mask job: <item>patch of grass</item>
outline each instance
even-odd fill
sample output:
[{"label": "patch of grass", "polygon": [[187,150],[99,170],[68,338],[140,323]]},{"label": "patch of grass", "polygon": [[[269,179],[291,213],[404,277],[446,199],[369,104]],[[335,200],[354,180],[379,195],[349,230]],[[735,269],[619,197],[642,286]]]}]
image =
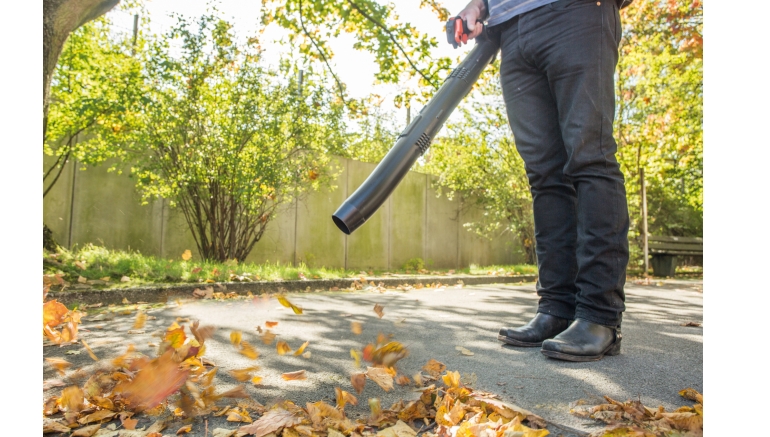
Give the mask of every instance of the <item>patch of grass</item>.
[{"label": "patch of grass", "polygon": [[[97,288],[124,288],[155,284],[167,284],[274,280],[331,279],[354,278],[360,276],[361,271],[321,267],[309,267],[302,262],[299,266],[277,263],[269,263],[259,264],[230,261],[224,263],[201,261],[170,260],[141,254],[135,251],[110,250],[103,247],[90,244],[71,250],[60,249],[56,254],[43,250],[43,273],[50,275],[61,275],[63,279],[74,286],[80,277],[85,278],[89,286]],[[536,267],[526,265],[481,267],[472,265],[468,268],[452,270],[456,274],[469,274],[480,275],[516,273],[525,274],[536,273]],[[378,276],[388,273],[413,274],[447,274],[451,269],[441,269],[428,271],[423,269],[408,270],[404,269],[389,272],[384,270],[370,270],[364,273],[368,275]],[[125,277],[129,279],[125,282],[120,280]]]}]

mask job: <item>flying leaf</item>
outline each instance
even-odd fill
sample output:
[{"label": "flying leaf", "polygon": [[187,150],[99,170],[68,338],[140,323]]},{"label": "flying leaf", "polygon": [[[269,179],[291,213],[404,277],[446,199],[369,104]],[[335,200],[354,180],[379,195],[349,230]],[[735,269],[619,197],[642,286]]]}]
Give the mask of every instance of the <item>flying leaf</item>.
[{"label": "flying leaf", "polygon": [[255,371],[259,370],[259,366],[253,366],[246,368],[242,369],[232,370],[228,372],[233,378],[240,382],[244,382],[250,379],[251,375],[250,374]]},{"label": "flying leaf", "polygon": [[184,261],[188,261],[192,258],[192,254],[190,250],[188,249],[186,250],[185,250],[181,256],[181,257]]},{"label": "flying leaf", "polygon": [[280,304],[284,306],[284,307],[291,308],[295,314],[299,315],[303,314],[303,309],[295,305],[288,301],[286,297],[282,295],[279,295],[276,297]]},{"label": "flying leaf", "polygon": [[280,355],[284,355],[287,353],[291,352],[291,349],[286,342],[282,341],[278,341],[276,345],[276,349],[278,354]]},{"label": "flying leaf", "polygon": [[140,310],[137,314],[135,321],[132,327],[134,329],[138,329],[136,330],[143,328],[146,322],[147,318],[147,314],[141,311]]},{"label": "flying leaf", "polygon": [[407,376],[403,375],[399,375],[396,379],[396,384],[401,385],[409,385],[411,382],[410,378]]},{"label": "flying leaf", "polygon": [[384,308],[383,306],[379,304],[375,304],[374,309],[373,307],[374,312],[378,315],[379,318],[382,318],[384,315]]},{"label": "flying leaf", "polygon": [[99,360],[93,351],[88,345],[85,341],[86,340],[81,339],[81,342],[91,358],[95,361],[99,361]]},{"label": "flying leaf", "polygon": [[275,327],[278,323],[279,322],[271,321],[266,321],[265,324],[267,328],[271,328]]},{"label": "flying leaf", "polygon": [[371,367],[367,367],[367,372],[364,374],[387,392],[393,389],[393,377],[386,369],[380,368]]},{"label": "flying leaf", "polygon": [[240,385],[223,393],[217,396],[220,398],[248,398],[250,397],[246,391],[244,385]]},{"label": "flying leaf", "polygon": [[361,363],[361,354],[356,350],[351,348],[350,353],[351,357],[355,360],[355,367],[360,367]]},{"label": "flying leaf", "polygon": [[430,375],[435,378],[436,378],[442,373],[446,370],[446,366],[442,363],[435,360],[435,359],[431,359],[424,365],[422,369],[426,371]]},{"label": "flying leaf", "polygon": [[299,371],[283,373],[282,378],[287,381],[298,380],[303,380],[307,379],[306,375],[305,370],[299,370]]},{"label": "flying leaf", "polygon": [[199,322],[200,321],[196,320],[191,323],[190,329],[193,335],[198,342],[203,345],[206,340],[212,337],[214,332],[217,329],[213,326],[207,326],[199,327]]},{"label": "flying leaf", "polygon": [[230,340],[233,345],[238,346],[239,346],[242,340],[242,335],[241,331],[232,331],[230,334]]},{"label": "flying leaf", "polygon": [[362,332],[362,325],[361,323],[356,321],[352,321],[351,324],[351,331],[356,335],[360,335]]},{"label": "flying leaf", "polygon": [[62,393],[59,402],[60,405],[65,408],[68,413],[76,412],[76,413],[83,409],[84,405],[84,400],[85,394],[81,388],[76,386],[69,386],[62,390]]},{"label": "flying leaf", "polygon": [[252,434],[256,437],[263,437],[267,435],[278,431],[283,428],[297,425],[302,422],[302,417],[295,416],[294,414],[284,409],[277,408],[267,412],[252,424],[243,426],[238,429],[238,433],[248,434]]},{"label": "flying leaf", "polygon": [[356,392],[360,395],[364,388],[366,381],[366,374],[362,373],[357,373],[352,375],[351,376],[351,384]]},{"label": "flying leaf", "polygon": [[70,367],[71,363],[63,359],[55,358],[45,358],[45,360],[51,364],[51,366],[55,368],[59,374],[64,375],[64,370]]},{"label": "flying leaf", "polygon": [[259,353],[254,346],[249,343],[245,341],[241,341],[241,347],[239,351],[240,353],[248,358],[253,360],[259,358]]},{"label": "flying leaf", "polygon": [[129,381],[121,381],[114,389],[114,393],[119,394],[126,400],[128,405],[136,411],[141,411],[155,407],[181,387],[187,379],[189,371],[185,369],[180,369],[179,365],[173,358],[173,351],[167,351],[161,356],[147,363],[138,370],[136,377]]},{"label": "flying leaf", "polygon": [[459,387],[460,381],[460,376],[459,372],[455,371],[455,372],[448,371],[445,375],[441,376],[443,381],[447,387],[454,388]]},{"label": "flying leaf", "polygon": [[170,331],[167,331],[164,337],[164,340],[169,342],[171,347],[174,349],[179,349],[185,343],[186,337],[183,326],[178,328]]},{"label": "flying leaf", "polygon": [[274,340],[276,336],[276,335],[269,330],[267,330],[262,334],[261,338],[262,342],[267,345],[271,344]]},{"label": "flying leaf", "polygon": [[294,356],[297,356],[302,355],[309,344],[309,341],[304,342],[294,353]]},{"label": "flying leaf", "polygon": [[43,306],[43,322],[44,326],[54,327],[57,326],[63,322],[63,319],[69,311],[64,305],[55,300],[47,301]]},{"label": "flying leaf", "polygon": [[358,401],[356,397],[349,392],[345,391],[338,387],[335,387],[336,402],[336,406],[341,409],[344,409],[344,406],[347,404],[357,405]]}]

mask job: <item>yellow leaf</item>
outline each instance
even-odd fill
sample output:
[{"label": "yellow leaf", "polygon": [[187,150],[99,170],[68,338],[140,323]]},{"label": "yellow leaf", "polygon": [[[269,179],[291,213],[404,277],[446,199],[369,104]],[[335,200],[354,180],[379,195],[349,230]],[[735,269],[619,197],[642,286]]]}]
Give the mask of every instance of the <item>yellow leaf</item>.
[{"label": "yellow leaf", "polygon": [[255,371],[259,370],[259,366],[254,366],[246,368],[234,370],[227,372],[234,378],[240,382],[244,382],[250,379],[251,375],[250,374]]},{"label": "yellow leaf", "polygon": [[189,424],[182,427],[177,430],[176,434],[179,435],[193,431],[192,430],[192,426],[193,425]]},{"label": "yellow leaf", "polygon": [[253,360],[258,358],[259,353],[254,346],[245,341],[241,341],[241,347],[239,351],[240,353],[248,358]]},{"label": "yellow leaf", "polygon": [[362,325],[361,323],[356,321],[352,321],[351,324],[351,331],[356,335],[360,335],[362,332]]},{"label": "yellow leaf", "polygon": [[114,394],[121,394],[132,411],[141,411],[155,407],[180,388],[187,379],[189,371],[181,368],[173,357],[173,351],[167,351],[160,357],[141,365],[133,379],[119,382],[113,390]]},{"label": "yellow leaf", "polygon": [[350,353],[351,357],[355,360],[355,367],[360,367],[361,363],[361,354],[356,350],[351,348]]},{"label": "yellow leaf", "polygon": [[71,363],[63,359],[55,358],[45,358],[51,365],[53,367],[62,375],[64,375],[64,370],[70,367]]},{"label": "yellow leaf", "polygon": [[459,387],[460,381],[460,376],[459,372],[455,371],[455,372],[448,371],[445,375],[441,376],[443,381],[447,387],[454,388]]},{"label": "yellow leaf", "polygon": [[65,316],[69,311],[64,305],[55,300],[47,301],[43,306],[43,322],[44,326],[55,327],[62,323]]},{"label": "yellow leaf", "polygon": [[192,254],[190,250],[188,249],[189,250],[185,250],[181,256],[181,257],[184,261],[188,261],[192,258]]},{"label": "yellow leaf", "polygon": [[298,356],[303,354],[306,348],[309,344],[309,341],[306,341],[301,345],[299,349],[298,349],[294,352],[294,356]]},{"label": "yellow leaf", "polygon": [[63,389],[59,404],[66,409],[67,413],[78,412],[84,408],[84,400],[85,394],[81,388],[76,386],[70,386]]},{"label": "yellow leaf", "polygon": [[393,389],[393,377],[386,369],[373,367],[368,367],[365,374],[368,378],[372,380],[387,392]]},{"label": "yellow leaf", "polygon": [[261,384],[263,378],[259,376],[254,376],[251,380],[252,384],[257,385]]},{"label": "yellow leaf", "polygon": [[230,334],[230,340],[232,344],[236,346],[240,345],[240,344],[242,340],[242,335],[241,331],[232,331]]},{"label": "yellow leaf", "polygon": [[422,369],[435,378],[437,378],[440,374],[446,370],[446,366],[442,363],[435,360],[435,359],[431,359],[424,365]]},{"label": "yellow leaf", "polygon": [[147,318],[147,316],[145,312],[139,311],[137,314],[135,321],[133,325],[133,329],[139,329],[143,328],[146,322]]},{"label": "yellow leaf", "polygon": [[279,355],[283,355],[287,353],[291,352],[291,349],[286,342],[282,341],[279,341],[276,345],[277,352]]},{"label": "yellow leaf", "polygon": [[299,315],[303,313],[303,309],[295,305],[288,301],[286,297],[282,295],[280,295],[276,296],[276,297],[280,304],[284,306],[285,307],[290,308],[292,309],[294,313]]},{"label": "yellow leaf", "polygon": [[307,379],[306,375],[305,370],[299,370],[299,371],[283,373],[282,378],[287,381],[298,380],[303,380]]},{"label": "yellow leaf", "polygon": [[179,349],[184,343],[186,339],[186,336],[184,332],[184,328],[180,326],[180,328],[169,331],[164,335],[164,340],[169,342],[171,347],[174,349]]},{"label": "yellow leaf", "polygon": [[92,350],[85,341],[86,340],[81,339],[81,342],[91,358],[95,361],[99,361],[99,360]]},{"label": "yellow leaf", "polygon": [[340,387],[335,387],[336,403],[337,407],[344,410],[344,406],[347,404],[357,405],[358,402],[356,397],[350,393],[339,388]]},{"label": "yellow leaf", "polygon": [[106,410],[100,410],[79,419],[78,418],[78,423],[85,425],[94,422],[99,422],[105,419],[110,419],[117,415],[117,413],[112,411]]}]

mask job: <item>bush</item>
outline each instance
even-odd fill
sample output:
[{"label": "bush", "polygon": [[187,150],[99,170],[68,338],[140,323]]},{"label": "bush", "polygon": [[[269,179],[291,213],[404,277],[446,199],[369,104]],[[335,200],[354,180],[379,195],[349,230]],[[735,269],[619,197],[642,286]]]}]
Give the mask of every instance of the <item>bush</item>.
[{"label": "bush", "polygon": [[425,269],[425,264],[422,258],[412,258],[405,263],[403,267],[406,270],[413,270],[417,271]]}]

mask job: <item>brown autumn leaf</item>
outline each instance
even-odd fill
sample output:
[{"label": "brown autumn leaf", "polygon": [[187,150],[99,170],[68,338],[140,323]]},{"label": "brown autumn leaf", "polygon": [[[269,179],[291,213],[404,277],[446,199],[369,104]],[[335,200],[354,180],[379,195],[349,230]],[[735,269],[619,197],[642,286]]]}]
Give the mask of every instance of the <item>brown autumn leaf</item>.
[{"label": "brown autumn leaf", "polygon": [[395,379],[396,384],[403,386],[403,385],[407,385],[411,384],[411,381],[409,377],[405,375],[400,375]]},{"label": "brown autumn leaf", "polygon": [[78,276],[77,281],[78,283],[82,284],[86,284],[88,281],[88,279],[82,276]]},{"label": "brown autumn leaf", "polygon": [[71,431],[71,429],[63,423],[58,420],[44,417],[43,420],[43,434],[58,432],[61,433],[67,433]]},{"label": "brown autumn leaf", "polygon": [[179,435],[191,432],[192,430],[192,425],[190,424],[183,426],[176,431],[176,435]]},{"label": "brown autumn leaf", "polygon": [[406,407],[398,413],[398,418],[403,421],[408,423],[414,420],[420,420],[427,417],[430,417],[430,413],[426,407],[425,403],[420,400],[416,400],[418,401],[413,401],[406,405]]},{"label": "brown autumn leaf", "polygon": [[379,304],[375,304],[374,309],[373,307],[374,312],[378,315],[379,318],[382,318],[384,315],[384,308],[383,306]]},{"label": "brown autumn leaf", "polygon": [[255,347],[246,341],[241,341],[241,347],[238,352],[240,353],[248,358],[253,360],[259,358],[259,353]]},{"label": "brown autumn leaf", "polygon": [[343,409],[346,404],[357,405],[358,401],[356,397],[349,392],[345,391],[338,387],[335,387],[336,405],[338,408]]},{"label": "brown autumn leaf", "polygon": [[247,410],[243,409],[238,409],[237,407],[228,411],[226,421],[235,422],[252,423],[253,421],[250,416]]},{"label": "brown autumn leaf", "polygon": [[51,366],[55,368],[59,374],[64,375],[64,370],[70,367],[71,363],[63,359],[57,358],[47,358],[46,356],[45,360],[51,364]]},{"label": "brown autumn leaf", "polygon": [[206,340],[212,337],[216,329],[215,327],[210,325],[201,327],[199,325],[200,322],[198,320],[194,320],[191,324],[190,329],[195,339],[202,345],[203,345]]},{"label": "brown autumn leaf", "polygon": [[94,435],[101,428],[101,424],[95,424],[80,428],[72,433],[70,437],[90,437]]},{"label": "brown autumn leaf", "polygon": [[131,381],[120,381],[114,389],[114,393],[121,395],[132,410],[141,411],[155,407],[181,387],[187,379],[190,370],[180,368],[178,364],[173,358],[173,351],[167,351],[161,356],[146,363],[138,370],[137,374]]},{"label": "brown autumn leaf", "polygon": [[133,430],[135,429],[137,424],[138,424],[138,420],[130,417],[125,417],[122,413],[120,419],[121,421],[122,427],[128,430]]},{"label": "brown autumn leaf", "polygon": [[267,321],[266,320],[265,325],[267,328],[271,328],[275,327],[278,323],[279,322],[271,321]]},{"label": "brown autumn leaf", "polygon": [[356,392],[360,395],[364,388],[366,381],[366,374],[362,373],[357,373],[352,375],[351,376],[351,384]]},{"label": "brown autumn leaf", "polygon": [[274,340],[276,336],[277,335],[273,333],[268,329],[262,334],[261,339],[264,344],[267,345],[271,344]]},{"label": "brown autumn leaf", "polygon": [[302,355],[309,344],[309,341],[305,341],[294,353],[294,356],[297,356]]},{"label": "brown autumn leaf", "polygon": [[393,389],[393,377],[386,369],[382,368],[371,367],[367,367],[367,372],[365,372],[366,377],[373,381],[387,392]]},{"label": "brown autumn leaf", "polygon": [[291,308],[294,313],[298,315],[304,314],[302,308],[295,305],[288,301],[286,297],[282,295],[281,295],[276,296],[276,297],[280,304],[284,306],[284,307]]},{"label": "brown autumn leaf", "polygon": [[361,323],[356,321],[352,321],[351,324],[351,331],[356,335],[360,335],[362,332],[362,325]]},{"label": "brown autumn leaf", "polygon": [[81,388],[77,386],[70,386],[63,389],[59,402],[59,405],[65,409],[69,413],[76,413],[80,411],[84,408],[84,400],[85,394]]},{"label": "brown autumn leaf", "polygon": [[252,366],[247,368],[241,369],[232,370],[228,372],[235,379],[240,382],[245,382],[251,378],[251,373],[260,369],[258,366]]},{"label": "brown autumn leaf", "polygon": [[256,437],[263,437],[271,433],[277,432],[283,428],[297,425],[302,422],[302,417],[296,415],[284,409],[276,408],[267,412],[252,424],[241,426],[238,430],[239,433],[252,434]]},{"label": "brown autumn leaf", "polygon": [[181,257],[184,261],[188,261],[192,258],[192,254],[190,250],[188,249],[186,250],[185,250],[181,256]]},{"label": "brown autumn leaf", "polygon": [[132,327],[132,329],[141,329],[145,326],[147,318],[147,314],[142,311],[138,311],[137,314],[135,321]]},{"label": "brown autumn leaf", "polygon": [[43,322],[44,326],[55,327],[62,323],[64,318],[69,311],[65,306],[56,300],[52,300],[47,302],[43,305]]},{"label": "brown autumn leaf", "polygon": [[81,339],[81,342],[91,358],[95,361],[99,361],[98,357],[97,357],[93,351],[85,341],[86,340]]},{"label": "brown autumn leaf", "polygon": [[197,288],[193,290],[193,296],[197,298],[209,299],[213,298],[214,292],[214,291],[213,287],[209,286],[202,289]]},{"label": "brown autumn leaf", "polygon": [[305,370],[299,370],[297,371],[284,373],[282,374],[282,378],[287,381],[299,380],[303,380],[307,379]]},{"label": "brown autumn leaf", "polygon": [[424,370],[431,376],[435,378],[438,378],[440,374],[446,370],[446,366],[442,363],[434,359],[430,359],[422,368]]},{"label": "brown autumn leaf", "polygon": [[282,341],[278,341],[276,345],[276,349],[278,354],[280,355],[284,355],[287,353],[291,352],[291,349],[286,342]]},{"label": "brown autumn leaf", "polygon": [[230,334],[230,339],[231,343],[235,346],[239,346],[242,341],[242,335],[241,331],[232,331]]},{"label": "brown autumn leaf", "polygon": [[680,391],[678,394],[686,399],[694,401],[700,404],[703,404],[703,395],[697,391],[691,388],[687,388]]}]

